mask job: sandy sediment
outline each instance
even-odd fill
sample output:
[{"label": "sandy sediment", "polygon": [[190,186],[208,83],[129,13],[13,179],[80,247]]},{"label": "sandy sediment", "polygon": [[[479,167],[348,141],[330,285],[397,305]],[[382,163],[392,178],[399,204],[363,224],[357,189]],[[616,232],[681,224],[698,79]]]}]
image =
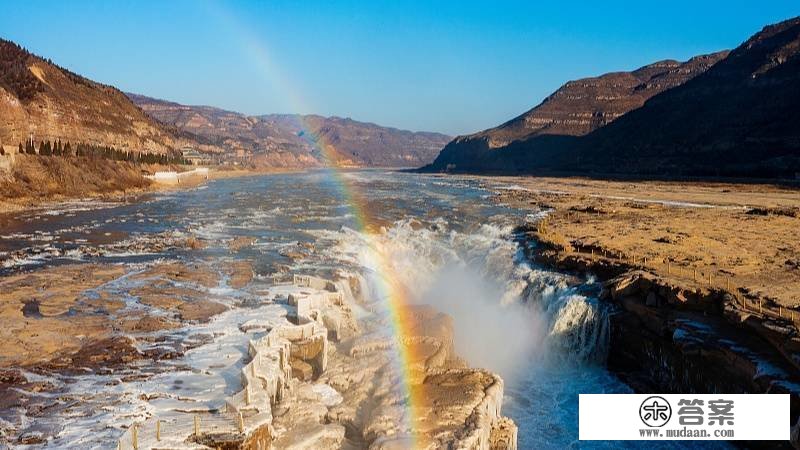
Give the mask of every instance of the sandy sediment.
[{"label": "sandy sediment", "polygon": [[[118,265],[86,264],[57,266],[0,278],[0,338],[4,343],[0,348],[0,410],[10,414],[0,424],[0,443],[42,443],[60,429],[39,429],[26,433],[14,419],[17,409],[23,412],[34,428],[38,417],[45,418],[72,404],[59,401],[75,395],[62,396],[65,386],[53,380],[89,374],[104,375],[118,373],[123,377],[146,377],[158,372],[156,361],[176,359],[190,349],[204,343],[204,337],[170,338],[169,331],[207,321],[229,308],[221,303],[226,300],[209,293],[211,288],[217,286],[223,276],[219,269],[206,262],[187,264],[174,262],[156,264],[139,268],[128,268]],[[240,264],[238,269],[245,273],[248,268]]]},{"label": "sandy sediment", "polygon": [[87,341],[108,337],[113,329],[107,317],[124,306],[123,302],[114,299],[90,298],[81,295],[85,291],[99,286],[123,275],[124,270],[118,267],[85,265],[81,266],[70,266],[7,277],[0,280],[0,338],[5,343],[0,348],[0,367],[25,366],[46,361],[58,355],[76,351]]},{"label": "sandy sediment", "polygon": [[[29,368],[67,358],[125,331],[155,331],[174,328],[186,322],[205,321],[228,308],[208,295],[208,289],[218,286],[221,274],[207,263],[186,264],[177,262],[156,264],[143,270],[130,270],[118,265],[84,264],[50,267],[32,272],[13,275],[0,279],[0,338],[5,343],[0,350],[0,368],[24,367]],[[238,263],[236,267],[243,273],[253,272],[245,263]],[[124,287],[118,284],[122,280],[126,281]],[[142,305],[150,308],[131,307]]]}]

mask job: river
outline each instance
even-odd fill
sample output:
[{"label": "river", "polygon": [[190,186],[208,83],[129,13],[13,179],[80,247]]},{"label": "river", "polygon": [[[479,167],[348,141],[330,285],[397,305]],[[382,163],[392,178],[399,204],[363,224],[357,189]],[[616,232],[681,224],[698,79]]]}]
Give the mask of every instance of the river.
[{"label": "river", "polygon": [[[578,393],[619,393],[631,390],[604,367],[608,341],[607,307],[593,297],[598,291],[592,280],[581,279],[536,267],[525,261],[513,235],[515,226],[542,213],[516,210],[493,202],[491,189],[515,189],[475,178],[441,177],[374,170],[338,173],[323,171],[214,180],[196,189],[152,194],[124,204],[80,201],[0,217],[0,271],[11,273],[52,265],[92,261],[141,266],[164,259],[248,259],[265,286],[274,271],[327,274],[343,266],[368,275],[373,270],[389,271],[411,291],[415,301],[431,304],[455,317],[457,351],[472,364],[500,373],[506,380],[505,413],[519,425],[519,448],[639,448],[640,443],[598,443],[577,441]],[[172,380],[167,375],[121,383],[103,393],[107,380],[88,375],[70,379],[70,389],[96,392],[84,400],[90,405],[84,413],[52,417],[64,428],[49,447],[106,447],[120,431],[112,425],[119,417],[135,417],[173,404],[154,405],[141,399],[140,394]],[[216,367],[208,356],[211,346],[220,354],[243,352],[242,337],[225,321],[234,315],[272,314],[269,310],[230,311],[203,328],[216,338],[184,356],[178,363],[205,369]],[[172,249],[158,243],[171,237],[194,235],[209,245],[201,250]],[[367,245],[379,245],[388,256],[386,266],[373,267],[366,250]],[[255,243],[232,255],[224,243],[237,236],[255,237]],[[185,388],[188,395],[204,396],[213,382],[198,379],[196,389]],[[240,296],[255,295],[259,283],[244,293],[221,286],[217,292]],[[359,214],[369,215],[373,236],[366,240]],[[286,255],[306,242],[314,250],[299,257]],[[209,373],[232,386],[231,371],[220,370]],[[658,448],[686,448],[692,443],[657,443]],[[351,207],[353,191],[362,199],[358,209]],[[112,408],[99,408],[111,395],[115,398]],[[86,441],[87,430],[98,440]]]}]

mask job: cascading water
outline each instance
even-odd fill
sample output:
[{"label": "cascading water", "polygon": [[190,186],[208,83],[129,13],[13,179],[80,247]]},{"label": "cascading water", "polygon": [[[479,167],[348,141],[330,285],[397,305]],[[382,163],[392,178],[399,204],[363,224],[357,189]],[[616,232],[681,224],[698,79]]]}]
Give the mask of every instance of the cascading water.
[{"label": "cascading water", "polygon": [[[513,232],[526,213],[495,204],[478,180],[361,170],[344,174],[363,196],[371,222],[386,226],[368,238],[360,231],[347,200],[325,171],[213,181],[206,189],[165,193],[142,202],[77,210],[56,218],[18,217],[8,219],[0,244],[0,273],[42,265],[85,262],[135,264],[162,259],[248,259],[259,276],[247,295],[256,298],[276,273],[330,274],[334,271],[361,274],[342,285],[377,309],[381,306],[380,290],[374,289],[376,277],[388,269],[393,280],[404,284],[412,301],[430,304],[454,317],[456,350],[472,364],[501,374],[506,382],[504,412],[519,424],[519,448],[624,447],[618,443],[590,443],[577,441],[577,405],[579,393],[626,392],[630,390],[603,367],[608,344],[608,316],[604,305],[593,298],[594,283],[529,265]],[[150,375],[110,387],[107,380],[91,374],[75,378],[59,395],[76,400],[85,412],[48,413],[47,420],[59,426],[53,446],[75,442],[89,449],[86,438],[104,448],[123,431],[117,428],[158,408],[172,408],[172,403],[159,398],[174,385],[172,378],[186,378],[187,384],[180,393],[195,392],[203,400],[216,391],[205,387],[215,385],[239,389],[237,371],[246,336],[237,326],[242,320],[264,319],[279,312],[279,305],[264,304],[262,310],[230,301],[231,310],[207,324],[188,324],[180,333],[216,336],[213,341],[189,351],[179,364],[192,368],[190,378],[180,372]],[[187,252],[169,250],[172,237],[196,236],[209,245],[206,249]],[[20,427],[28,422],[27,411],[0,413],[0,429],[7,423]],[[254,244],[233,254],[226,243],[239,236],[254,238]],[[685,443],[659,443],[658,448],[686,448]],[[37,249],[43,236],[53,251],[42,252]],[[383,257],[379,265],[373,258],[378,251]],[[366,316],[370,312],[354,309],[356,315]],[[222,354],[226,365],[217,367]]]},{"label": "cascading water", "polygon": [[[622,393],[632,391],[604,368],[609,342],[609,309],[590,294],[597,290],[592,280],[583,280],[533,266],[526,261],[513,235],[513,226],[502,218],[477,226],[460,229],[451,228],[445,219],[438,218],[426,224],[413,220],[400,220],[369,239],[347,228],[325,236],[336,243],[330,247],[328,255],[366,273],[367,285],[376,268],[368,256],[374,251],[381,251],[391,267],[393,277],[399,278],[417,302],[430,304],[452,316],[455,320],[457,352],[473,365],[500,373],[506,379],[506,397],[505,412],[519,425],[519,449],[581,447],[604,448],[639,447],[639,443],[578,442],[578,393]],[[660,442],[656,448],[683,448],[681,443]],[[375,245],[377,249],[367,250],[366,245]]]},{"label": "cascading water", "polygon": [[[458,350],[474,364],[486,363],[475,352],[476,334],[480,341],[502,345],[511,360],[534,357],[548,360],[603,361],[607,350],[608,322],[606,311],[595,301],[580,293],[585,286],[563,275],[535,268],[524,261],[512,236],[513,227],[509,224],[483,224],[469,230],[451,230],[443,218],[425,225],[415,220],[401,220],[371,239],[366,239],[358,233],[345,229],[328,237],[338,240],[338,245],[330,248],[329,255],[372,273],[377,269],[368,256],[374,251],[382,251],[394,278],[399,279],[417,302],[431,304],[453,316],[463,337],[457,336]],[[367,249],[366,245],[375,245],[379,249]],[[504,368],[488,367],[502,372]]]}]

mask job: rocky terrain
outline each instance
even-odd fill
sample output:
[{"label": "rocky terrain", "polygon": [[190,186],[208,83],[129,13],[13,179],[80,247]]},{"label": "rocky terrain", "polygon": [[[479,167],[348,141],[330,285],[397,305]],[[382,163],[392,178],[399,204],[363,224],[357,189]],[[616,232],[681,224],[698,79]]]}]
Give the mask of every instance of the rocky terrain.
[{"label": "rocky terrain", "polygon": [[688,183],[599,181],[576,178],[540,178],[498,177],[501,182],[519,186],[518,190],[501,191],[501,201],[529,208],[555,208],[557,212],[548,219],[548,235],[566,248],[615,258],[623,262],[632,262],[635,256],[637,267],[645,266],[666,275],[668,262],[671,276],[708,285],[709,275],[713,286],[723,289],[740,289],[742,294],[776,307],[800,308],[800,272],[797,257],[800,252],[800,244],[794,236],[794,230],[800,222],[800,194],[797,190],[767,185],[743,185],[724,183]]},{"label": "rocky terrain", "polygon": [[13,148],[33,135],[34,141],[57,141],[111,146],[128,151],[165,152],[172,150],[179,144],[179,140],[168,130],[145,114],[122,93],[114,87],[94,82],[60,67],[48,60],[32,54],[15,43],[0,38],[0,137],[0,143]]},{"label": "rocky terrain", "polygon": [[[355,279],[327,280],[311,276],[294,276],[292,282],[275,284],[269,291],[275,302],[288,305],[288,322],[265,326],[263,321],[250,321],[239,326],[251,335],[248,345],[248,362],[241,368],[242,390],[226,398],[224,410],[189,414],[179,411],[150,418],[129,428],[119,441],[120,448],[194,448],[194,442],[206,446],[199,448],[354,449],[359,448],[382,449],[409,448],[430,449],[447,447],[480,450],[514,450],[516,446],[516,425],[500,415],[503,387],[502,378],[483,370],[467,368],[453,352],[453,327],[451,318],[427,306],[409,306],[408,313],[414,324],[414,335],[406,337],[397,344],[375,332],[373,319],[357,320],[352,311],[359,304],[372,302],[350,288]],[[407,401],[399,387],[403,384],[394,368],[394,345],[407,346],[415,357],[409,386],[420,403],[411,406],[416,412],[406,419]],[[259,338],[259,332],[265,328],[267,332]]]},{"label": "rocky terrain", "polygon": [[[102,349],[104,343],[107,348],[128,348],[132,345],[119,337],[122,332],[152,332],[180,327],[188,321],[206,321],[228,308],[214,300],[202,289],[217,286],[220,276],[216,270],[205,264],[184,265],[179,263],[165,263],[129,276],[131,281],[142,281],[128,292],[146,307],[133,311],[127,310],[121,317],[116,314],[127,307],[125,299],[118,297],[105,285],[124,276],[128,271],[117,265],[73,265],[6,277],[0,280],[2,288],[0,319],[3,340],[6,344],[0,352],[0,368],[10,370],[14,368],[44,372],[51,370],[81,370],[86,367],[102,370],[134,359],[164,357],[155,353],[146,355],[139,352],[127,360],[115,360],[120,356]],[[243,274],[252,274],[252,269],[239,267]],[[178,354],[174,352],[167,357],[171,358]]]},{"label": "rocky terrain", "polygon": [[519,238],[529,258],[541,264],[563,271],[593,276],[601,285],[600,298],[616,307],[610,318],[611,332],[608,366],[639,392],[677,392],[788,393],[792,396],[793,443],[800,443],[800,426],[796,426],[800,409],[800,342],[797,331],[800,326],[800,271],[795,259],[800,250],[793,232],[800,222],[800,195],[794,190],[765,185],[705,184],[649,182],[615,182],[580,179],[499,177],[501,183],[512,183],[513,189],[500,189],[496,200],[535,211],[548,210],[545,220],[520,227]]},{"label": "rocky terrain", "polygon": [[315,143],[319,141],[328,144],[335,163],[342,166],[363,167],[417,167],[431,162],[451,137],[436,133],[406,131],[338,117],[326,117],[315,115],[273,114],[258,116],[249,116],[208,106],[188,106],[134,94],[127,94],[135,103],[156,120],[208,144],[235,150],[240,149],[250,157],[273,166],[314,166],[324,164],[331,155],[323,155]]},{"label": "rocky terrain", "polygon": [[[413,448],[516,449],[516,425],[501,415],[504,380],[486,370],[469,368],[454,352],[453,319],[425,305],[406,306],[410,333],[397,340],[384,334],[385,320],[373,315],[357,318],[353,311],[374,310],[376,301],[365,296],[359,280],[345,274],[334,281],[308,276],[294,276],[287,282],[277,280],[265,289],[263,283],[257,296],[222,294],[248,288],[256,277],[248,261],[201,261],[193,262],[159,262],[134,269],[116,265],[90,264],[53,267],[0,279],[0,322],[5,345],[0,352],[0,445],[52,444],[77,433],[71,427],[87,426],[58,418],[61,413],[73,418],[91,414],[94,407],[118,414],[104,425],[119,449],[154,448],[321,448],[376,449]],[[181,387],[233,364],[237,366],[242,378],[227,376],[236,388],[230,396],[219,384],[198,396]],[[126,386],[116,398],[69,388],[105,376],[104,390]],[[408,348],[408,374],[396,372],[396,345]],[[129,411],[120,399],[133,395],[136,403],[150,404],[141,416]],[[247,351],[242,361],[222,345],[232,338],[237,348],[245,344]],[[173,385],[145,382],[178,373]],[[97,446],[97,436],[88,439],[78,431],[74,441]],[[414,397],[414,413],[407,419],[408,395]],[[201,324],[209,324],[215,332],[202,332]],[[190,366],[199,362],[209,365],[205,370]],[[411,394],[402,390],[406,382]]]},{"label": "rocky terrain", "polygon": [[[695,71],[684,77],[674,76],[663,87],[650,90],[654,95],[648,99],[636,95],[615,103],[615,108],[600,111],[595,121],[580,115],[596,109],[591,106],[597,99],[591,96],[579,101],[583,109],[574,107],[570,110],[584,119],[567,126],[568,121],[552,122],[537,109],[494,130],[473,138],[458,138],[445,148],[434,163],[424,169],[432,171],[499,172],[593,172],[601,174],[635,174],[664,177],[687,176],[770,177],[795,178],[800,169],[800,135],[796,126],[800,91],[799,87],[800,17],[764,28],[730,53],[719,53],[685,63]],[[573,89],[592,83],[582,81],[568,84],[539,107],[545,110],[567,102],[555,102]],[[620,90],[608,94],[631,96],[637,89],[630,90],[625,83],[619,83]],[[523,133],[529,133],[522,139],[508,143]],[[621,75],[604,76],[609,80],[619,79]],[[623,105],[632,107],[627,114]],[[656,76],[653,81],[664,79]]]}]

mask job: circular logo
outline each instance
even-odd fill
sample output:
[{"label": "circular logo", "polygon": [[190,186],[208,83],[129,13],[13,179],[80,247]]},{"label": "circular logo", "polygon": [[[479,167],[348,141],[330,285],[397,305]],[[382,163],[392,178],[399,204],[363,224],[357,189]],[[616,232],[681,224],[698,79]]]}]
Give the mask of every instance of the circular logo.
[{"label": "circular logo", "polygon": [[661,397],[657,396],[651,396],[644,400],[640,406],[639,411],[640,417],[644,424],[650,427],[662,427],[668,422],[672,414],[672,408],[668,401]]}]

